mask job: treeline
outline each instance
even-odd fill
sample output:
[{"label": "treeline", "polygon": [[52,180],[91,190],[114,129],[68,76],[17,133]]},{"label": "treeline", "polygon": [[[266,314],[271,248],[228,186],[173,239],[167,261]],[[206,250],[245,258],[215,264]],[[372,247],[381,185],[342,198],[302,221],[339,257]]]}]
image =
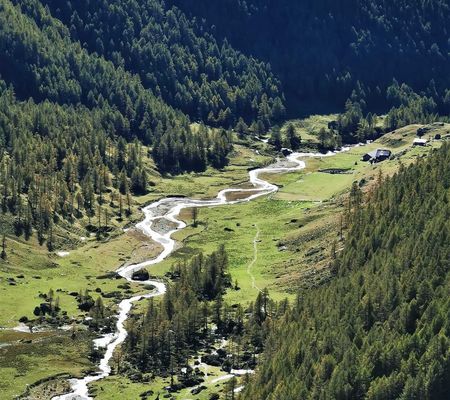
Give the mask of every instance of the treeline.
[{"label": "treeline", "polygon": [[147,192],[148,182],[146,168],[143,162],[144,150],[138,141],[128,144],[123,138],[115,139],[115,120],[120,117],[119,111],[96,109],[92,111],[82,106],[59,106],[47,101],[37,104],[31,100],[24,102],[16,100],[14,93],[4,82],[0,81],[0,195],[1,211],[13,216],[15,233],[29,238],[35,228],[41,245],[46,239],[50,251],[54,246],[53,224],[61,220],[72,224],[83,218],[87,218],[86,224],[98,232],[108,227],[111,217],[122,218],[131,211],[131,194],[141,194]]},{"label": "treeline", "polygon": [[217,132],[212,131],[208,131],[205,125],[200,125],[198,132],[192,132],[189,126],[185,131],[180,131],[169,129],[165,133],[156,136],[152,152],[153,159],[161,172],[168,172],[174,174],[182,172],[200,172],[205,170],[209,164],[215,168],[222,168],[226,166],[228,162],[228,155],[232,148],[232,137],[230,131],[221,130]]},{"label": "treeline", "polygon": [[326,286],[299,294],[296,305],[286,313],[283,321],[273,326],[255,378],[243,393],[242,398],[249,399],[366,399],[444,399],[450,390],[448,379],[450,369],[449,272],[449,233],[450,146],[446,143],[440,150],[408,167],[401,167],[399,173],[381,183],[366,196],[367,205],[363,206],[363,194],[357,184],[353,187],[346,216],[349,226],[343,251],[335,256],[334,268],[337,276]]},{"label": "treeline", "polygon": [[323,128],[317,133],[321,149],[332,149],[340,147],[344,143],[354,143],[377,139],[384,133],[412,124],[427,124],[438,121],[448,121],[450,113],[450,90],[445,91],[444,97],[440,97],[435,88],[431,90],[429,95],[416,93],[411,87],[405,84],[400,84],[394,79],[392,83],[386,90],[385,101],[387,112],[382,124],[377,114],[369,111],[367,94],[363,86],[358,84],[345,104],[345,109],[343,113],[339,114],[336,120],[329,123],[328,129]]},{"label": "treeline", "polygon": [[220,366],[227,371],[232,369],[253,368],[256,362],[255,356],[262,351],[264,341],[272,320],[283,314],[287,307],[287,301],[277,306],[269,297],[267,290],[259,294],[255,302],[245,309],[240,305],[231,306],[222,299],[226,290],[238,290],[237,283],[233,285],[228,270],[228,259],[224,246],[219,246],[218,250],[206,256],[201,253],[188,261],[184,261],[174,265],[169,275],[172,280],[165,295],[158,301],[150,299],[148,309],[144,315],[139,315],[132,319],[128,328],[129,334],[124,346],[125,358],[120,372],[131,375],[149,373],[153,375],[178,377],[178,383],[190,386],[201,382],[201,376],[189,367],[189,359],[199,351],[209,349],[219,340],[224,338],[228,340],[227,346],[220,348],[216,354],[209,352],[201,360],[210,365]]},{"label": "treeline", "polygon": [[[23,79],[20,74],[33,66],[31,76],[21,83],[26,91],[32,88],[29,84],[34,82],[36,95],[64,102],[81,102],[91,107],[98,104],[100,94],[103,100],[118,108],[130,124],[130,131],[148,139],[156,126],[156,122],[174,118],[173,113],[164,103],[181,110],[192,118],[201,120],[213,126],[232,127],[241,116],[249,124],[258,119],[279,120],[284,114],[280,84],[267,65],[235,50],[226,41],[219,42],[176,8],[169,9],[159,0],[93,1],[12,0],[29,19],[32,26],[26,31],[35,31],[35,35],[25,34],[24,24],[14,24],[14,38],[6,37],[10,55],[21,70],[5,68],[11,76]],[[50,39],[50,46],[32,45],[39,37],[46,42]],[[263,110],[269,115],[260,115]]]},{"label": "treeline", "polygon": [[[154,130],[158,124],[181,123],[186,119],[144,88],[138,77],[94,54],[89,53],[78,44],[70,41],[69,32],[63,25],[49,15],[48,11],[39,2],[32,0],[15,7],[9,0],[2,0],[0,8],[0,39],[3,61],[0,66],[0,73],[6,82],[13,85],[18,96],[24,99],[31,97],[37,102],[48,100],[56,103],[76,105],[80,103],[90,108],[96,108],[117,110],[119,114],[115,123],[116,133],[128,139],[136,137],[147,143],[151,142]],[[32,14],[33,18],[29,17],[26,13]]]},{"label": "treeline", "polygon": [[385,90],[391,83],[393,78],[406,83],[419,93],[428,91],[430,84],[434,84],[439,94],[443,99],[445,90],[450,88],[450,81],[448,73],[449,52],[448,33],[450,10],[446,0],[391,0],[346,0],[337,2],[332,0],[302,0],[294,2],[290,0],[167,0],[168,5],[175,5],[191,15],[206,19],[206,24],[217,37],[226,37],[233,46],[270,63],[282,81],[290,111],[297,112],[298,103],[314,112],[327,107],[340,108],[356,87],[358,81],[365,86],[372,111],[385,112]]}]

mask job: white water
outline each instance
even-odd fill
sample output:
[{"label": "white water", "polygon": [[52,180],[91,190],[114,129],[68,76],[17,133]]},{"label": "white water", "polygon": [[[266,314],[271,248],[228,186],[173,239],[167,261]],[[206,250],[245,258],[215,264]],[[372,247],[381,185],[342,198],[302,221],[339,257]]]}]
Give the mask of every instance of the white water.
[{"label": "white water", "polygon": [[[298,158],[303,157],[317,157],[330,156],[337,153],[331,152],[326,154],[304,153],[294,153],[288,156],[286,160],[295,165],[293,167],[271,166],[250,171],[249,178],[254,187],[250,189],[243,189],[233,188],[222,190],[214,200],[197,200],[181,198],[166,198],[151,204],[143,209],[146,218],[135,226],[154,241],[162,245],[163,251],[156,258],[137,264],[122,267],[116,272],[131,283],[133,273],[151,265],[161,262],[173,252],[176,243],[171,236],[175,232],[186,227],[185,222],[176,219],[182,209],[193,207],[208,207],[233,204],[250,201],[254,199],[277,191],[279,187],[259,178],[260,173],[270,173],[293,172],[305,168],[305,163]],[[51,400],[88,400],[92,399],[89,395],[88,384],[102,379],[110,375],[111,369],[110,364],[114,351],[127,338],[127,332],[125,328],[125,322],[133,304],[141,299],[159,296],[166,292],[166,287],[163,282],[152,280],[148,281],[139,281],[140,284],[154,286],[155,290],[150,293],[133,297],[120,302],[118,318],[116,325],[116,331],[113,335],[109,334],[93,342],[98,346],[106,347],[106,351],[99,365],[100,372],[80,379],[74,379],[70,381],[72,389],[71,393],[55,397]],[[162,218],[173,223],[177,228],[164,233],[160,233],[152,228],[154,221]],[[249,196],[243,199],[231,201],[227,200],[227,194],[248,192]],[[342,152],[350,149],[343,148]]]}]

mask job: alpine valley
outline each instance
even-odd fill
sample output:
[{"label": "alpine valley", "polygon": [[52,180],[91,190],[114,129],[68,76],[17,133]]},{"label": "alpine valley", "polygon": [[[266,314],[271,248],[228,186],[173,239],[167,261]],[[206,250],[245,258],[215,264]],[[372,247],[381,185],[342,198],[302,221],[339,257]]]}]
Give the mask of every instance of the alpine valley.
[{"label": "alpine valley", "polygon": [[0,400],[444,400],[450,391],[450,1],[439,0],[0,0]]}]

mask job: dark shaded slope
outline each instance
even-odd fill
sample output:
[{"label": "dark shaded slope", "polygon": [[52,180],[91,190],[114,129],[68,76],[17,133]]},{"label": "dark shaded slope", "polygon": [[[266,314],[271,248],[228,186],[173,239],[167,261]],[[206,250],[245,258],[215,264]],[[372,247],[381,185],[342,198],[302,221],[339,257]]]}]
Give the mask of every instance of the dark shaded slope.
[{"label": "dark shaded slope", "polygon": [[[139,75],[144,86],[163,98],[170,105],[183,111],[194,119],[200,119],[213,125],[234,126],[241,116],[249,124],[259,117],[269,126],[269,120],[278,120],[282,115],[282,106],[280,84],[271,71],[269,66],[235,50],[226,42],[217,41],[211,34],[207,33],[194,21],[190,20],[177,8],[167,9],[160,0],[94,1],[83,0],[63,2],[55,0],[44,0],[40,2],[50,8],[53,15],[61,20],[68,29],[72,40],[79,41],[88,51],[97,53],[130,71]],[[15,0],[20,4],[29,3],[22,0]],[[31,9],[28,14],[35,13]]]},{"label": "dark shaded slope", "polygon": [[23,98],[31,97],[38,101],[48,100],[58,103],[75,105],[80,103],[92,108],[96,107],[117,109],[123,117],[115,120],[116,133],[127,138],[136,136],[147,142],[151,141],[158,124],[164,127],[177,124],[187,124],[187,118],[167,105],[142,86],[139,77],[131,74],[94,54],[89,54],[76,43],[71,42],[66,28],[48,14],[44,8],[34,1],[26,2],[35,14],[35,21],[21,12],[20,7],[14,7],[9,0],[1,0],[0,5],[0,42],[2,57],[0,65],[0,73],[7,82],[13,85],[18,95]]},{"label": "dark shaded slope", "polygon": [[[382,106],[384,101],[384,88],[391,83],[393,78],[408,83],[415,91],[426,90],[432,78],[439,92],[450,87],[449,60],[450,11],[448,2],[443,0],[395,0],[391,1],[375,0],[345,0],[341,1],[325,0],[245,0],[168,0],[168,4],[174,4],[193,15],[204,18],[216,36],[226,37],[236,48],[270,62],[280,77],[291,109],[299,102],[318,102],[322,107],[328,104],[341,106],[359,79],[373,105]],[[321,111],[319,106],[314,111]]]},{"label": "dark shaded slope", "polygon": [[354,187],[352,199],[354,210],[351,216],[351,226],[343,251],[336,260],[337,277],[326,286],[301,295],[293,311],[273,328],[257,374],[241,398],[258,400],[267,399],[444,399],[450,390],[448,378],[450,371],[450,325],[449,316],[450,262],[449,233],[450,146],[446,145],[427,159],[400,171],[398,175],[386,181],[372,195],[366,207],[359,206],[360,191]]}]

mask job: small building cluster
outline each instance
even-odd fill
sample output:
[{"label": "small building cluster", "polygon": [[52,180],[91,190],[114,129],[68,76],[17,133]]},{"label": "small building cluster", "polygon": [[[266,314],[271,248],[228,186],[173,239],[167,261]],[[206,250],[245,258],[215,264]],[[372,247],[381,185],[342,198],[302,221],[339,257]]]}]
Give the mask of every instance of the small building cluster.
[{"label": "small building cluster", "polygon": [[427,142],[427,139],[421,138],[415,138],[413,141],[413,146],[426,146]]},{"label": "small building cluster", "polygon": [[391,151],[386,149],[377,149],[375,150],[370,152],[363,155],[361,160],[364,161],[368,161],[372,163],[375,163],[383,161],[390,158],[391,156]]},{"label": "small building cluster", "polygon": [[[413,141],[413,146],[425,146],[431,141],[437,140],[446,139],[450,136],[449,124],[446,124],[442,122],[436,122],[429,125],[421,127],[417,129],[417,137]],[[445,127],[447,128],[447,134],[442,134]],[[429,135],[428,139],[424,138],[425,133]]]}]

